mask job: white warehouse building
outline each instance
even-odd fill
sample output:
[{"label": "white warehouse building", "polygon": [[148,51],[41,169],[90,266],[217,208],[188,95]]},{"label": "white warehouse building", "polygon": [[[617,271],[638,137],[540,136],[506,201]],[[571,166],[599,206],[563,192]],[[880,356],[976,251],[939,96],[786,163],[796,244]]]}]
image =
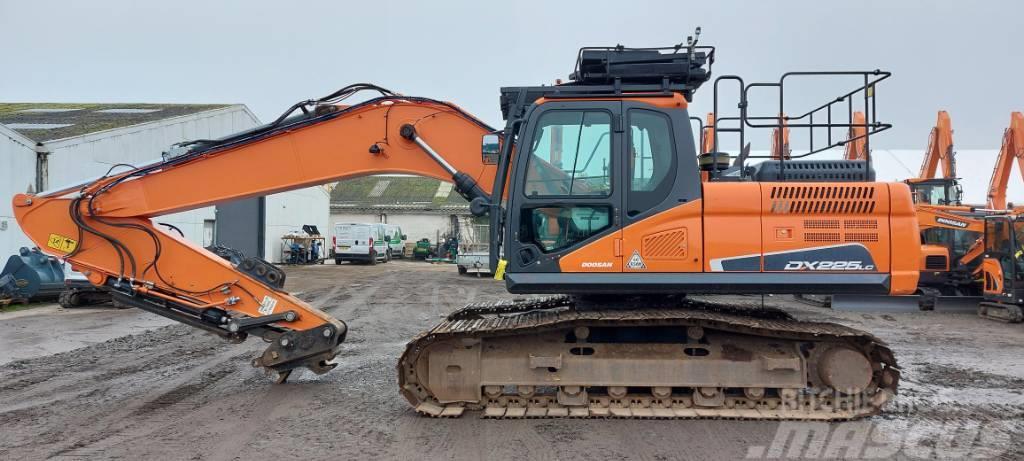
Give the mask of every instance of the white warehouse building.
[{"label": "white warehouse building", "polygon": [[[217,138],[255,127],[260,122],[245,105],[4,103],[0,103],[0,261],[17,252],[20,247],[33,245],[18,228],[10,202],[14,194],[51,190],[103,175],[116,163],[139,165],[159,160],[162,153],[175,143],[200,138]],[[218,235],[219,225],[217,221],[219,205],[159,217],[153,220],[178,227],[187,239],[202,245],[238,241],[239,228],[251,233],[250,241],[260,243],[241,248],[247,255],[261,256],[273,262],[280,261],[280,237],[309,223],[326,229],[329,215],[329,194],[323,187],[313,187],[250,200],[259,204],[259,213],[241,214],[231,213],[233,235]],[[240,218],[251,223],[239,223]]]}]

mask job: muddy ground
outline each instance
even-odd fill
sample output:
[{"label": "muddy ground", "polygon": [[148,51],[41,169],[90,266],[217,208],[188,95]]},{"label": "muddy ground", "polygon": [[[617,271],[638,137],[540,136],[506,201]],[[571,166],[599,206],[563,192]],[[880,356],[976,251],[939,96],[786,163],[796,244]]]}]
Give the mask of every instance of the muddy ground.
[{"label": "muddy ground", "polygon": [[[969,312],[873,312],[869,305],[858,312],[826,310],[796,303],[785,297],[770,297],[767,303],[787,308],[801,317],[838,322],[871,331],[892,345],[903,371],[901,393],[888,413],[862,422],[825,425],[743,421],[607,420],[484,420],[472,415],[453,420],[418,417],[398,395],[394,367],[406,341],[466,302],[505,297],[503,285],[485,277],[457,276],[454,267],[395,261],[377,266],[330,265],[288,269],[288,289],[348,323],[350,332],[336,369],[328,374],[294,373],[287,385],[273,385],[248,362],[264,346],[258,339],[235,345],[135,310],[87,309],[71,313],[47,307],[0,316],[0,459],[89,458],[118,459],[639,459],[738,459],[746,457],[821,456],[895,458],[988,456],[1000,459],[1024,458],[1024,325],[1008,325],[979,319]],[[816,429],[808,444],[781,445],[776,438],[779,429]],[[760,303],[760,297],[740,297],[737,302]]]}]

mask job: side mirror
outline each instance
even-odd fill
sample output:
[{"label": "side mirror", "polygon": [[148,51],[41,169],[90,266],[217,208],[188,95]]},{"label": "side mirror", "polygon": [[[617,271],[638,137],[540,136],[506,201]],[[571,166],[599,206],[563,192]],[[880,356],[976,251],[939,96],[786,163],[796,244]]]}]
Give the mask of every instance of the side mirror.
[{"label": "side mirror", "polygon": [[484,164],[493,165],[497,164],[501,149],[501,136],[496,133],[483,134],[481,149],[482,160]]}]

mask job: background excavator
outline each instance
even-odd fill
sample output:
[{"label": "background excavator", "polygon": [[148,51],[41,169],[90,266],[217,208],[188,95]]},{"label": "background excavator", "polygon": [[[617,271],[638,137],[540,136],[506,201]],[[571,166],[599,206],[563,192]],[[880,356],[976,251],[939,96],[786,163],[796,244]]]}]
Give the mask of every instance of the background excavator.
[{"label": "background excavator", "polygon": [[1012,112],[1009,126],[1004,132],[1001,146],[989,185],[987,205],[991,214],[984,218],[984,253],[981,265],[984,301],[979,306],[979,315],[995,320],[1016,323],[1024,321],[1024,234],[1024,217],[1021,209],[1013,206],[1007,202],[1006,193],[1011,170],[1015,159],[1024,177],[1024,113]]},{"label": "background excavator", "polygon": [[[941,110],[931,134],[918,178],[906,180],[914,196],[922,238],[922,269],[919,283],[922,294],[922,308],[934,307],[934,298],[939,295],[983,296],[978,312],[983,317],[1006,322],[1024,322],[1021,307],[1024,303],[1024,273],[1021,269],[1023,253],[1017,221],[1020,211],[1007,203],[1006,194],[1010,174],[1015,158],[1019,164],[1024,160],[1024,116],[1019,112],[1012,113],[1009,127],[1005,130],[990,182],[986,205],[962,204],[962,189],[956,178],[955,155],[950,117],[947,112]],[[940,165],[944,177],[934,178]]]},{"label": "background excavator", "polygon": [[[939,111],[935,125],[929,135],[928,142],[918,176],[904,181],[910,186],[918,216],[922,244],[921,277],[919,282],[920,306],[924,309],[933,309],[937,296],[980,296],[979,267],[983,247],[982,240],[984,210],[979,206],[963,205],[962,200],[962,188],[957,179],[953,133],[950,116],[947,111]],[[941,167],[942,177],[935,177]]]},{"label": "background excavator", "polygon": [[[351,85],[320,99],[299,102],[270,124],[222,139],[198,140],[173,146],[159,162],[124,169],[86,183],[37,194],[19,194],[12,200],[19,225],[43,250],[67,260],[94,284],[108,287],[117,300],[238,342],[256,334],[270,345],[253,363],[284,381],[296,367],[327,373],[346,336],[348,326],[283,291],[285,273],[257,257],[232,263],[153,225],[151,217],[365,174],[413,174],[451,181],[478,215],[490,214],[492,268],[510,292],[553,296],[468,305],[412,340],[398,362],[400,392],[418,412],[435,416],[457,416],[471,409],[492,417],[555,416],[690,417],[843,420],[876,414],[895,392],[900,374],[891,350],[870,334],[836,324],[799,321],[782,311],[692,300],[687,294],[830,293],[908,294],[918,286],[918,225],[906,184],[874,182],[869,159],[850,161],[782,159],[748,165],[741,154],[736,167],[720,161],[719,135],[733,132],[743,141],[746,128],[777,126],[749,113],[745,94],[752,89],[794,93],[794,81],[843,75],[863,78],[864,84],[788,121],[790,128],[862,128],[866,151],[867,137],[888,128],[873,112],[862,122],[820,122],[839,100],[873,109],[874,87],[890,75],[881,71],[787,73],[777,82],[745,84],[737,75],[716,78],[712,151],[698,156],[687,110],[695,91],[710,78],[715,49],[691,42],[667,48],[582,48],[568,84],[501,88],[501,109],[507,125],[498,132],[451,103],[396,94],[371,84]],[[718,115],[718,86],[736,83],[741,89],[738,117]],[[346,106],[356,92],[375,92],[375,97]],[[806,155],[836,146],[810,146]],[[739,125],[726,128],[720,122],[730,119]]]},{"label": "background excavator", "polygon": [[1005,210],[1014,208],[1007,201],[1007,189],[1014,161],[1018,164],[1019,173],[1024,177],[1024,115],[1020,112],[1012,112],[1010,123],[1004,132],[1001,145],[992,174],[987,194],[987,208],[994,210]]}]

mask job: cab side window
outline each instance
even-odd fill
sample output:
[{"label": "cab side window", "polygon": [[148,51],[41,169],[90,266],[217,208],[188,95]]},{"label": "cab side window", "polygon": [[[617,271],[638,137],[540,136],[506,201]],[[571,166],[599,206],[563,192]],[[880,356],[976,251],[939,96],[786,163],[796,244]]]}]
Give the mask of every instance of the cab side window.
[{"label": "cab side window", "polygon": [[598,110],[552,110],[543,114],[537,122],[529,157],[524,192],[529,197],[608,197],[611,192],[611,117],[609,113]]},{"label": "cab side window", "polygon": [[662,113],[640,109],[628,110],[629,124],[629,138],[627,155],[629,162],[629,189],[627,195],[627,215],[635,216],[652,208],[664,200],[672,188],[676,174],[677,160],[670,119]]}]

